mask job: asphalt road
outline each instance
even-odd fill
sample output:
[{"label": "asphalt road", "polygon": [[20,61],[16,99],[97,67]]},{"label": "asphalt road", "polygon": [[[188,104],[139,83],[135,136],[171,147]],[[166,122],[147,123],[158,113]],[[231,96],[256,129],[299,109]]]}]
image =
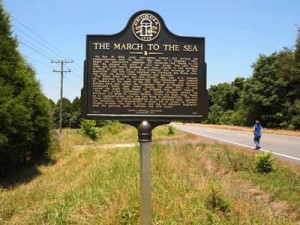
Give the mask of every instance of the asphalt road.
[{"label": "asphalt road", "polygon": [[[219,142],[227,143],[242,146],[250,149],[254,149],[253,134],[252,132],[231,130],[223,129],[209,128],[201,126],[196,125],[172,124],[177,129],[197,135],[207,138],[213,139]],[[281,158],[295,163],[300,164],[300,137],[262,133],[261,144],[262,148],[259,150],[262,151],[271,152],[275,155]]]}]

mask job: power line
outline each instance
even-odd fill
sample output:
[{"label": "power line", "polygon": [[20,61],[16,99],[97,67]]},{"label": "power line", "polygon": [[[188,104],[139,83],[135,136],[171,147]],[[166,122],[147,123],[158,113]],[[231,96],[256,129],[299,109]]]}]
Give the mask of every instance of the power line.
[{"label": "power line", "polygon": [[[23,34],[33,40],[38,44],[42,46],[46,49],[52,53],[50,54],[46,51],[44,51],[35,46],[36,47],[34,47],[26,41],[26,43],[24,40],[20,39],[21,40],[20,42],[25,46],[37,52],[42,55],[48,59],[53,57],[51,56],[53,53],[58,56],[62,56],[72,59],[68,55],[63,52],[50,43],[44,38],[35,32],[30,28],[27,26],[22,22],[13,16],[11,16],[15,21],[23,27],[41,40],[41,41],[31,35],[30,35],[23,30],[19,27],[15,25],[14,24],[14,28],[15,28]],[[72,60],[72,61],[77,69],[73,68],[73,71],[74,69],[77,71],[82,70],[82,66],[80,66],[77,62]],[[82,76],[79,75],[80,72],[76,73],[75,71],[72,72],[76,75],[74,76],[76,76],[82,80]],[[47,45],[43,44],[46,43]]]},{"label": "power line", "polygon": [[[28,47],[34,51],[40,54],[41,54],[48,59],[52,59],[49,57],[52,57],[40,49],[32,48],[34,47],[29,46],[29,44],[20,41],[21,44],[23,44],[27,47]],[[30,58],[34,61],[44,66],[53,70],[55,69],[52,67],[51,67],[45,63],[44,63],[29,56],[25,56],[25,57]],[[83,79],[74,71],[72,71],[76,77],[77,77],[81,80]],[[68,69],[71,71],[69,67]],[[70,79],[72,82],[74,81]],[[67,78],[68,80],[68,77]]]},{"label": "power line", "polygon": [[[75,84],[81,84],[81,82],[77,79],[71,79],[71,77],[65,77],[66,79],[74,83]],[[72,74],[72,71],[71,72]]]},{"label": "power line", "polygon": [[[48,59],[52,59],[49,57],[52,57],[40,49],[39,48],[35,48],[31,46],[27,43],[24,43],[24,41],[19,41],[20,43],[26,45],[24,46],[28,47],[34,51],[40,54],[41,54]],[[53,70],[55,68],[51,67],[45,63],[44,63],[29,56],[25,56],[28,58],[28,57],[32,59],[34,61],[49,68]],[[73,72],[75,76],[81,80],[82,80],[82,78],[78,73],[73,70],[72,72]],[[71,69],[69,68],[68,68],[69,70]]]},{"label": "power line", "polygon": [[[18,38],[20,43],[26,45],[24,46],[28,47],[33,50],[40,54],[43,54],[43,56],[47,56],[47,59],[51,58],[53,56],[51,55],[47,52],[35,46],[33,47],[31,43],[24,40],[20,38]],[[42,46],[45,48],[46,48],[52,52],[53,53],[57,55],[58,55],[57,53],[49,48],[45,45],[34,38],[27,34],[21,30],[18,30],[22,32],[27,36],[33,40],[37,42]],[[75,75],[76,76],[82,80],[82,78],[79,74],[74,71],[73,72]],[[76,71],[78,70],[76,69],[75,69]],[[36,59],[35,61],[37,61]],[[52,67],[51,69],[53,69]]]},{"label": "power line", "polygon": [[52,69],[53,71],[54,68],[49,66],[49,65],[46,64],[42,62],[40,62],[36,60],[31,59],[34,61],[37,63],[38,63],[43,66],[49,68],[47,69]]},{"label": "power line", "polygon": [[39,50],[35,49],[35,48],[30,46],[30,45],[27,44],[22,41],[19,41],[20,43],[28,48],[29,48],[34,51],[43,56],[50,60],[51,60],[51,57]]},{"label": "power line", "polygon": [[75,60],[74,62],[75,64],[74,65],[78,67],[80,69],[82,69],[82,65],[81,67]]},{"label": "power line", "polygon": [[[61,54],[59,54],[52,49],[47,46],[43,43],[30,35],[29,34],[25,32],[21,29],[16,26],[12,26],[15,28],[24,35],[28,37],[34,41],[36,41],[34,42],[42,46],[46,49],[50,51],[56,55],[60,57],[63,55]],[[18,39],[20,39],[19,36]]]},{"label": "power line", "polygon": [[43,70],[49,72],[49,69],[42,67],[36,67],[35,65],[35,69],[38,68]]},{"label": "power line", "polygon": [[[41,65],[48,68],[53,69],[53,72],[60,72],[61,74],[61,102],[62,104],[63,86],[63,78],[64,73],[71,72],[71,70],[63,70],[64,64],[70,63],[74,63],[74,67],[75,66],[81,69],[82,69],[80,65],[72,60],[69,61],[65,60],[61,60],[53,61],[53,55],[61,57],[62,56],[63,56],[70,59],[72,58],[53,45],[40,35],[27,26],[22,22],[13,16],[10,17],[20,25],[18,27],[16,23],[14,26],[15,29],[20,32],[27,37],[34,41],[35,44],[39,46],[39,47],[33,45],[25,39],[20,39],[19,43],[30,49],[35,52],[44,57],[48,60],[51,60],[51,63],[60,63],[61,65],[61,70],[58,71],[54,69],[46,64],[37,60],[33,59],[35,61]],[[72,70],[72,71],[76,77],[80,79],[82,82],[82,78],[76,71]],[[69,77],[65,77],[67,78],[73,82],[74,82],[73,79],[69,79]],[[61,124],[60,125],[60,133],[61,131]],[[61,120],[60,120],[60,124],[63,121]],[[25,28],[26,29],[21,29],[21,28]]]},{"label": "power line", "polygon": [[50,66],[45,63],[35,59],[29,56],[25,56],[26,58],[30,58],[29,62],[30,61],[36,61],[34,62],[41,64],[39,65],[43,65],[43,66],[51,69],[54,70],[54,68]]},{"label": "power line", "polygon": [[[71,72],[73,72],[76,77],[77,77],[81,80],[82,80],[82,76],[81,76],[76,72],[74,70]],[[66,68],[71,69],[69,67]]]},{"label": "power line", "polygon": [[82,77],[74,71],[73,72],[75,75],[76,76],[82,80]]},{"label": "power line", "polygon": [[[82,73],[78,71],[82,71],[82,66],[80,66],[75,60],[73,65],[77,68],[75,70],[80,74]],[[81,80],[82,78],[83,77],[77,74],[79,76],[80,76]],[[74,67],[73,68],[74,70]]]},{"label": "power line", "polygon": [[40,39],[45,43],[52,47],[54,49],[58,52],[64,55],[64,57],[66,57],[70,59],[72,58],[70,57],[64,53],[60,50],[50,43],[45,39],[41,36],[35,32],[23,23],[13,16],[11,15],[12,18],[18,23],[24,27]]},{"label": "power line", "polygon": [[27,40],[21,39],[19,37],[19,42],[24,43],[28,45],[32,48],[33,48],[39,51],[40,52],[44,53],[44,54],[49,56],[51,58],[56,58],[56,57],[47,51],[44,51],[46,50],[39,48],[41,47],[38,47],[34,44]]}]

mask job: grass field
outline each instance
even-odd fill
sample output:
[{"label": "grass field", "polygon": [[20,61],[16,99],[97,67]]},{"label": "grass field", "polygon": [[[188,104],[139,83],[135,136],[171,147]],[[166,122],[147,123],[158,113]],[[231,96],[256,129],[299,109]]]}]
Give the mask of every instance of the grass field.
[{"label": "grass field", "polygon": [[[154,130],[152,149],[152,200],[153,224],[223,224],[233,225],[246,224],[268,224],[272,225],[299,224],[300,206],[300,171],[298,167],[275,161],[275,171],[269,174],[260,174],[255,171],[255,156],[256,152],[230,146],[208,142],[192,135],[175,131],[175,135],[168,135],[169,126],[162,126]],[[117,146],[114,144],[124,144],[137,143],[137,134],[134,128],[120,124],[112,124],[99,130],[99,139],[94,142],[82,136],[78,130],[65,130],[60,139],[60,143],[53,145],[52,154],[53,161],[47,165],[42,165],[17,171],[0,180],[0,224],[90,224],[139,224],[139,155],[138,146],[128,147]]]}]

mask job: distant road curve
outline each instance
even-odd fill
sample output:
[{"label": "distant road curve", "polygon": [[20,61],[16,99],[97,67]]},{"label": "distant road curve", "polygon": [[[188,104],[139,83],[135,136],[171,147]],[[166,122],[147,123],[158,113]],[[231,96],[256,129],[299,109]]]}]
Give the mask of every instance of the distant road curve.
[{"label": "distant road curve", "polygon": [[[248,131],[240,131],[224,129],[212,128],[207,127],[199,125],[192,125],[186,124],[172,123],[172,125],[179,130],[201,136],[206,138],[213,139],[219,142],[228,143],[241,146],[248,148],[254,149],[253,137],[253,133]],[[262,133],[261,143],[262,149],[261,147],[260,151],[271,152],[279,157],[295,163],[300,165],[300,137],[272,134]]]}]

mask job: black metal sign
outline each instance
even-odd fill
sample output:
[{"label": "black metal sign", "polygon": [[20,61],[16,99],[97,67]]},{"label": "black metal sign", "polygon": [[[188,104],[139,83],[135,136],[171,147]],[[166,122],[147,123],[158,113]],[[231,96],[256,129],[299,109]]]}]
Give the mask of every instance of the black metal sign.
[{"label": "black metal sign", "polygon": [[86,50],[86,58],[84,70],[84,86],[82,90],[83,110],[84,117],[88,119],[116,119],[124,121],[138,121],[142,120],[155,121],[169,120],[198,121],[206,118],[208,105],[206,86],[205,39],[193,37],[183,37],[172,34],[167,28],[162,18],[156,13],[152,11],[141,11],[134,14],[130,19],[125,29],[116,35],[87,35]]}]

